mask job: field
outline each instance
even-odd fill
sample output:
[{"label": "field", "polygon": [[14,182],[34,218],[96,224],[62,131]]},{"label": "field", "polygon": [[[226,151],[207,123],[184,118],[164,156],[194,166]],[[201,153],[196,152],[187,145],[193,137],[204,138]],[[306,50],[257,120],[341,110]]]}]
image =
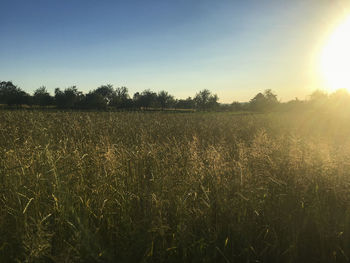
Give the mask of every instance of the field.
[{"label": "field", "polygon": [[24,111],[0,111],[0,262],[346,262],[350,259],[350,117],[316,112],[255,114],[203,113],[121,112],[46,112]]}]

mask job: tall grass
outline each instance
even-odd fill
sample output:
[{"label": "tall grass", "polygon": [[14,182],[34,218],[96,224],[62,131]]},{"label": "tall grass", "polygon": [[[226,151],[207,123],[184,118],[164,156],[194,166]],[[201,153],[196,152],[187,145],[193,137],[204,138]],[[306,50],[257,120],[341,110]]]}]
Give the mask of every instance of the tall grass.
[{"label": "tall grass", "polygon": [[110,113],[1,111],[0,116],[0,262],[265,262],[349,262],[350,251],[350,118],[310,113],[303,116],[289,113],[277,114],[237,115],[226,113]]}]

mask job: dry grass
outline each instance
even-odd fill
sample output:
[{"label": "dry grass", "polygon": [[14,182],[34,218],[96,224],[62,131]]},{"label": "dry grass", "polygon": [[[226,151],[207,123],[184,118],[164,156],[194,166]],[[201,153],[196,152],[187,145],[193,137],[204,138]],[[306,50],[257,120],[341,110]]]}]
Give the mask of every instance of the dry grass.
[{"label": "dry grass", "polygon": [[227,113],[110,113],[1,111],[0,116],[0,262],[256,262],[346,262],[350,256],[350,118],[309,113],[305,115],[282,114],[235,115]]}]

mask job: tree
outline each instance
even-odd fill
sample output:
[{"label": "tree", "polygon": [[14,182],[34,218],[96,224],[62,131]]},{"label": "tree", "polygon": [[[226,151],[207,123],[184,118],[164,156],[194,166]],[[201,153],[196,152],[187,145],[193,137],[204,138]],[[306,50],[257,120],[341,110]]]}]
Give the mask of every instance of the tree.
[{"label": "tree", "polygon": [[254,111],[265,111],[273,109],[279,103],[277,99],[277,95],[273,93],[271,89],[268,89],[263,92],[265,93],[258,93],[254,98],[250,100],[250,109]]},{"label": "tree", "polygon": [[98,94],[103,97],[107,105],[109,105],[113,99],[114,99],[116,94],[114,88],[113,90],[113,85],[109,84],[105,85],[103,85],[99,87],[95,90],[93,92],[97,94]]},{"label": "tree", "polygon": [[47,106],[52,105],[54,101],[52,96],[48,93],[45,86],[43,86],[34,91],[33,98],[33,103],[37,105],[43,106]]},{"label": "tree", "polygon": [[30,95],[16,86],[10,81],[7,82],[3,81],[4,82],[0,82],[0,103],[6,104],[10,106],[15,105],[19,106],[25,104],[30,104]]},{"label": "tree", "polygon": [[195,106],[196,108],[201,110],[208,109],[213,109],[218,106],[218,97],[215,93],[213,96],[209,90],[205,89],[196,94],[196,95],[194,99]]},{"label": "tree", "polygon": [[136,106],[142,108],[148,108],[156,106],[157,100],[157,94],[148,89],[146,90],[144,90],[141,94],[137,92],[136,94],[135,92],[133,99]]},{"label": "tree", "polygon": [[236,101],[235,101],[231,103],[230,108],[232,111],[238,111],[242,110],[242,104]]},{"label": "tree", "polygon": [[96,109],[106,109],[109,105],[113,104],[114,99],[115,101],[116,93],[114,89],[113,90],[113,85],[109,84],[105,85],[103,85],[94,90],[89,92],[85,97],[82,103],[81,107],[85,108]]},{"label": "tree", "polygon": [[218,97],[215,93],[213,96],[212,94],[209,98],[209,100],[207,106],[208,109],[213,109],[217,108],[219,104],[218,101]]},{"label": "tree", "polygon": [[174,97],[167,92],[165,91],[160,91],[157,96],[157,101],[163,111],[163,109],[168,108],[174,105],[175,101]]},{"label": "tree", "polygon": [[103,96],[97,92],[94,91],[87,93],[83,101],[81,107],[91,109],[106,109],[107,107],[107,102],[104,96]]},{"label": "tree", "polygon": [[193,99],[190,97],[188,97],[188,98],[184,100],[184,99],[177,100],[175,106],[176,104],[176,108],[181,109],[193,109],[195,108],[195,104]]},{"label": "tree", "polygon": [[1,81],[0,84],[0,103],[3,104],[8,104],[8,102],[11,96],[13,96],[16,92],[16,87],[11,81],[5,82],[7,81]]},{"label": "tree", "polygon": [[308,105],[310,107],[319,110],[327,110],[329,105],[329,95],[324,91],[320,90],[316,90],[309,96]]},{"label": "tree", "polygon": [[260,91],[254,98],[250,100],[250,108],[254,111],[260,111],[265,109],[266,105],[266,99],[264,95]]},{"label": "tree", "polygon": [[337,90],[329,96],[330,103],[329,101],[329,103],[333,105],[333,107],[343,110],[345,110],[348,106],[350,103],[350,95],[347,90],[343,89],[339,89]]},{"label": "tree", "polygon": [[327,100],[328,98],[328,94],[326,92],[319,90],[317,90],[313,92],[310,96],[310,101],[315,102],[323,102]]},{"label": "tree", "polygon": [[132,107],[132,101],[130,98],[127,87],[122,86],[115,89],[115,96],[114,96],[112,101],[111,101],[110,105],[115,107],[118,108],[128,108]]},{"label": "tree", "polygon": [[134,93],[133,97],[132,101],[133,99],[133,104],[136,108],[140,108],[141,107],[140,103],[140,99],[141,95],[139,92],[135,92],[137,93]]},{"label": "tree", "polygon": [[277,95],[273,93],[274,92],[270,89],[268,89],[264,91],[264,95],[267,101],[272,104],[274,103],[278,103]]},{"label": "tree", "polygon": [[71,87],[67,88],[63,91],[62,91],[58,88],[55,89],[55,98],[56,106],[59,108],[65,108],[70,109],[79,107],[79,104],[81,104],[84,98],[82,92],[78,91],[75,85]]}]

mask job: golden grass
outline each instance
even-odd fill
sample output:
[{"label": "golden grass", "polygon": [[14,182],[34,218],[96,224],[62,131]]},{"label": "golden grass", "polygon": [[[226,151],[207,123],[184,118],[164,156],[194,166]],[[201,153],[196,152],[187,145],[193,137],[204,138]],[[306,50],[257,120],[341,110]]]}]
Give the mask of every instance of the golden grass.
[{"label": "golden grass", "polygon": [[1,111],[0,116],[0,262],[26,262],[150,262],[342,262],[350,259],[350,118],[327,115],[320,116],[310,112],[304,115],[288,113],[241,115],[226,113],[163,113],[53,112]]}]

